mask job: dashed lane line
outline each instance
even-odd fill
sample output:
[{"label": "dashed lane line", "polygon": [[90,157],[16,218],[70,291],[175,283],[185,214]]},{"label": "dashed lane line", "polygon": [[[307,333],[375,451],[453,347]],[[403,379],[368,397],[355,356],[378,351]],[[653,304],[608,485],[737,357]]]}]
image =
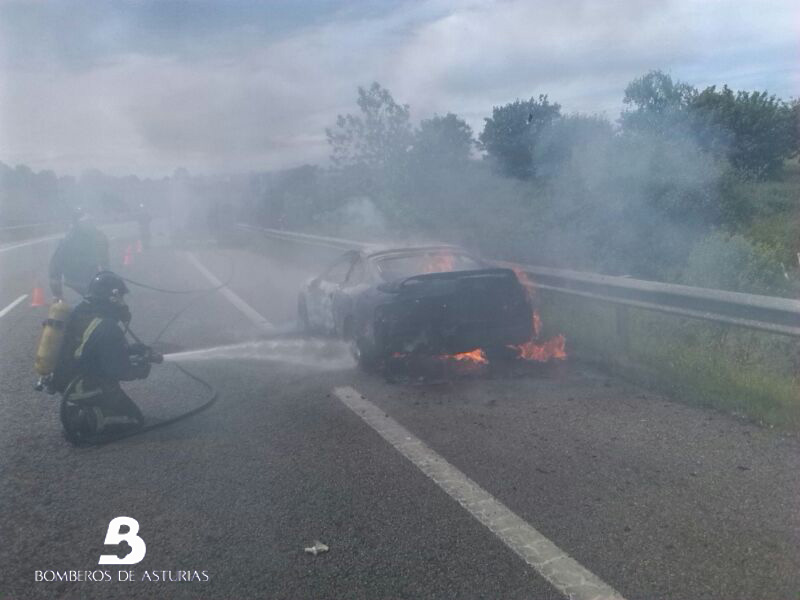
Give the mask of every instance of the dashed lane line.
[{"label": "dashed lane line", "polygon": [[348,386],[334,388],[333,392],[342,402],[397,450],[408,459],[473,516],[490,530],[537,572],[568,598],[576,600],[624,600],[620,594],[582,566],[521,518],[425,444],[419,439],[353,388]]},{"label": "dashed lane line", "polygon": [[15,300],[10,304],[1,310],[0,311],[0,318],[4,317],[7,314],[14,308],[28,297],[28,294],[23,294]]},{"label": "dashed lane line", "polygon": [[[258,327],[263,331],[271,333],[275,331],[274,325],[267,320],[257,311],[227,286],[225,287],[220,287],[219,292],[225,296],[233,305]],[[219,279],[201,263],[199,259],[191,252],[186,253],[187,258],[205,277],[213,286],[217,287],[223,285]]]}]

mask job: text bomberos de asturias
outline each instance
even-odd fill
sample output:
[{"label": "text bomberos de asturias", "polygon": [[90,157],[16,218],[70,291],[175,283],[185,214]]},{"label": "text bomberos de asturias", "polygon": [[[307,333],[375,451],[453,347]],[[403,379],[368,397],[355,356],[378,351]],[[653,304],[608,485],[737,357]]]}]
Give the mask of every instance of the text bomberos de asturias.
[{"label": "text bomberos de asturias", "polygon": [[210,578],[207,570],[147,570],[140,572],[129,570],[112,571],[108,570],[67,570],[63,571],[53,570],[35,570],[35,582],[110,582],[114,581],[125,582],[130,581],[153,582],[208,582]]}]

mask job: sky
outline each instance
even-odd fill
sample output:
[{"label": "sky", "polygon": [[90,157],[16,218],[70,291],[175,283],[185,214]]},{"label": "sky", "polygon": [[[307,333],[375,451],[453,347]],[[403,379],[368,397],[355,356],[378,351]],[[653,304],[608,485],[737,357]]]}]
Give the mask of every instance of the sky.
[{"label": "sky", "polygon": [[76,175],[92,167],[114,175],[165,176],[182,166],[199,175],[284,169],[307,163],[326,165],[328,151],[324,128],[334,125],[337,114],[356,112],[357,87],[379,82],[401,103],[409,104],[414,122],[438,114],[455,113],[469,122],[477,136],[494,106],[546,94],[566,112],[601,113],[616,121],[627,82],[656,68],[697,87],[726,84],[736,90],[766,90],[782,98],[800,97],[800,4],[795,0],[431,0],[279,1],[131,0],[127,1],[7,0],[0,2],[0,162]]}]

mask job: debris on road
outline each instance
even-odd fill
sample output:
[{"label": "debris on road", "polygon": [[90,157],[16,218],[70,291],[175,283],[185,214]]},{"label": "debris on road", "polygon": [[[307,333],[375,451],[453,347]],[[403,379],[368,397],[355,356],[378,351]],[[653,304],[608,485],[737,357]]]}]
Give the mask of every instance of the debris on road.
[{"label": "debris on road", "polygon": [[311,554],[315,555],[329,551],[329,547],[321,542],[315,539],[313,546],[304,548],[305,552]]}]

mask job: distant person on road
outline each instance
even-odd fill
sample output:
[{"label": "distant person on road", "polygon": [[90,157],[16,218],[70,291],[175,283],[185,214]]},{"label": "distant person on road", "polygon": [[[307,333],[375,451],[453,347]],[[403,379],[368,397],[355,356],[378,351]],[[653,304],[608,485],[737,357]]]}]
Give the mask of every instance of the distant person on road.
[{"label": "distant person on road", "polygon": [[77,210],[73,215],[71,227],[64,239],[60,241],[51,259],[49,269],[50,286],[53,296],[59,299],[63,298],[63,283],[82,296],[86,294],[89,284],[97,273],[108,268],[109,264],[109,244],[106,236],[87,220],[81,211]]},{"label": "distant person on road", "polygon": [[128,289],[123,280],[111,271],[102,271],[94,276],[89,285],[85,299],[72,313],[66,326],[65,340],[59,365],[54,374],[54,387],[63,394],[61,417],[68,439],[75,443],[90,442],[99,435],[138,428],[143,424],[144,418],[139,408],[120,386],[120,382],[148,378],[152,362],[161,362],[161,356],[142,344],[129,344],[124,330],[131,319],[131,313],[124,299]]}]

